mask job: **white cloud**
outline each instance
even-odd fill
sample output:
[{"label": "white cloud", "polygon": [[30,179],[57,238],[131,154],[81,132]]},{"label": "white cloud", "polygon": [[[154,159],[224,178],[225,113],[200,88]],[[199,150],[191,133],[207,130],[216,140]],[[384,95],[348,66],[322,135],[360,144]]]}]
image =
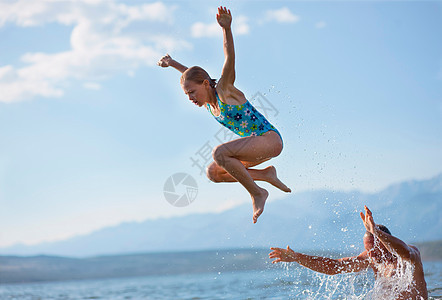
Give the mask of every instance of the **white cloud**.
[{"label": "white cloud", "polygon": [[222,36],[222,31],[218,23],[216,22],[208,24],[203,23],[201,22],[197,22],[192,25],[191,29],[191,33],[192,37],[198,38],[207,37],[217,37]]},{"label": "white cloud", "polygon": [[[215,22],[207,24],[206,23],[198,22],[194,23],[191,27],[191,33],[192,37],[196,38],[211,37],[222,37],[222,30],[219,24],[215,20]],[[250,32],[250,28],[248,24],[248,18],[242,15],[235,17],[232,23],[232,30],[235,35],[245,35]]]},{"label": "white cloud", "polygon": [[250,28],[248,24],[248,18],[244,16],[238,16],[236,19],[236,20],[233,27],[234,33],[238,35],[245,35],[249,33],[250,32]]},{"label": "white cloud", "polygon": [[79,1],[72,0],[68,1],[20,1],[0,3],[0,28],[9,22],[22,27],[39,26],[49,23],[56,23],[73,26],[70,38],[71,50],[55,53],[26,53],[20,58],[24,66],[19,68],[10,65],[6,66],[0,66],[0,102],[12,102],[31,98],[35,96],[52,97],[58,97],[62,96],[71,79],[85,81],[83,87],[91,89],[99,87],[98,82],[93,85],[89,83],[107,78],[117,73],[134,74],[134,70],[143,65],[154,66],[156,62],[164,53],[181,47],[190,48],[190,44],[179,38],[155,32],[136,33],[126,29],[134,22],[146,22],[151,25],[159,24],[166,27],[173,23],[173,12],[175,7],[166,5],[161,2],[130,6],[105,0],[85,0]]},{"label": "white cloud", "polygon": [[95,82],[87,82],[82,85],[87,89],[94,90],[99,90],[101,89],[101,85]]},{"label": "white cloud", "polygon": [[283,8],[276,10],[268,10],[266,13],[265,17],[265,21],[275,21],[279,23],[294,23],[299,21],[300,17],[292,13],[287,7],[283,7]]},{"label": "white cloud", "polygon": [[317,29],[321,29],[326,27],[327,25],[325,21],[320,21],[316,23],[315,26]]}]

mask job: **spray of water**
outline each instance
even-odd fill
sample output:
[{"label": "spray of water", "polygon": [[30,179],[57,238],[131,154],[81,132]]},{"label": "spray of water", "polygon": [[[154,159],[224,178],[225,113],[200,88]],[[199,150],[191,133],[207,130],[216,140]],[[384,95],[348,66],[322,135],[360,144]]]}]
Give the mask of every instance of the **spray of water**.
[{"label": "spray of water", "polygon": [[393,270],[390,266],[383,264],[379,264],[375,266],[379,269],[379,274],[383,274],[387,276],[378,276],[371,291],[368,296],[372,299],[403,299],[407,297],[405,295],[414,294],[415,290],[414,271],[414,266],[409,262],[400,258],[400,257],[396,255],[397,259],[397,266]]},{"label": "spray of water", "polygon": [[282,276],[278,279],[284,286],[290,299],[306,299],[310,300],[323,299],[349,299],[353,300],[372,299],[405,299],[403,296],[413,291],[414,285],[413,274],[414,268],[412,264],[407,261],[398,258],[397,267],[392,268],[387,265],[380,264],[376,265],[380,273],[388,276],[379,276],[376,280],[371,269],[361,272],[355,273],[334,275],[332,276],[318,273],[296,265],[296,264],[283,263],[282,267],[284,271]]},{"label": "spray of water", "polygon": [[296,272],[292,273],[293,281],[293,285],[289,294],[291,299],[307,299],[311,300],[318,299],[365,299],[373,285],[373,276],[368,272],[361,272],[357,274],[346,274],[330,276],[313,272],[313,271],[297,268]]}]

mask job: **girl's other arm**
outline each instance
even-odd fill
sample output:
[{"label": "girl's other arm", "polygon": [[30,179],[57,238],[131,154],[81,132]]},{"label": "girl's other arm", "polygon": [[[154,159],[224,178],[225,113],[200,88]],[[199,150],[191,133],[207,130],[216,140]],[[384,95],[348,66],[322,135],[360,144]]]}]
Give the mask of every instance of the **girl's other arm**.
[{"label": "girl's other arm", "polygon": [[217,20],[219,24],[223,29],[224,51],[225,56],[225,60],[220,81],[220,84],[233,84],[235,80],[235,56],[233,36],[232,34],[231,27],[232,18],[230,10],[220,7],[218,9]]},{"label": "girl's other arm", "polygon": [[171,58],[172,57],[168,54],[167,54],[161,58],[158,62],[158,65],[165,68],[170,66],[176,69],[182,73],[187,70],[187,67],[181,64],[175,60]]}]

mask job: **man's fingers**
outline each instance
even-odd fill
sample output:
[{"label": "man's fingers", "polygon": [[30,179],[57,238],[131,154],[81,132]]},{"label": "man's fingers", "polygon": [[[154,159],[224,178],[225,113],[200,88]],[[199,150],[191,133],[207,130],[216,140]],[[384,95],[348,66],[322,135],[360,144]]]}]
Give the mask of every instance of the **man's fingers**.
[{"label": "man's fingers", "polygon": [[360,215],[363,222],[365,222],[365,216],[363,212],[360,212]]},{"label": "man's fingers", "polygon": [[364,206],[366,213],[371,215],[372,213],[368,207],[366,206]]}]

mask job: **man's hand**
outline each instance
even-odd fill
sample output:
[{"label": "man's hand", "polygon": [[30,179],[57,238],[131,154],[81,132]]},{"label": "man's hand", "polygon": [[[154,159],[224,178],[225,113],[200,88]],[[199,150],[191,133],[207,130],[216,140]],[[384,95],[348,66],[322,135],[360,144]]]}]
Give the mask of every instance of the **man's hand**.
[{"label": "man's hand", "polygon": [[375,234],[376,225],[374,221],[372,216],[372,212],[369,210],[367,206],[364,206],[365,210],[365,216],[363,212],[360,212],[360,215],[366,230],[373,234]]},{"label": "man's hand", "polygon": [[288,246],[287,245],[287,249],[277,248],[271,248],[269,249],[274,250],[269,254],[269,258],[277,258],[271,263],[284,262],[293,262],[295,259],[295,252]]},{"label": "man's hand", "polygon": [[168,54],[167,54],[161,58],[158,62],[158,66],[165,67],[163,68],[168,67],[169,67],[172,60],[171,56]]},{"label": "man's hand", "polygon": [[229,29],[231,25],[232,19],[231,13],[230,10],[226,9],[226,7],[219,7],[218,9],[218,13],[216,16],[217,20],[219,24],[222,28]]}]

